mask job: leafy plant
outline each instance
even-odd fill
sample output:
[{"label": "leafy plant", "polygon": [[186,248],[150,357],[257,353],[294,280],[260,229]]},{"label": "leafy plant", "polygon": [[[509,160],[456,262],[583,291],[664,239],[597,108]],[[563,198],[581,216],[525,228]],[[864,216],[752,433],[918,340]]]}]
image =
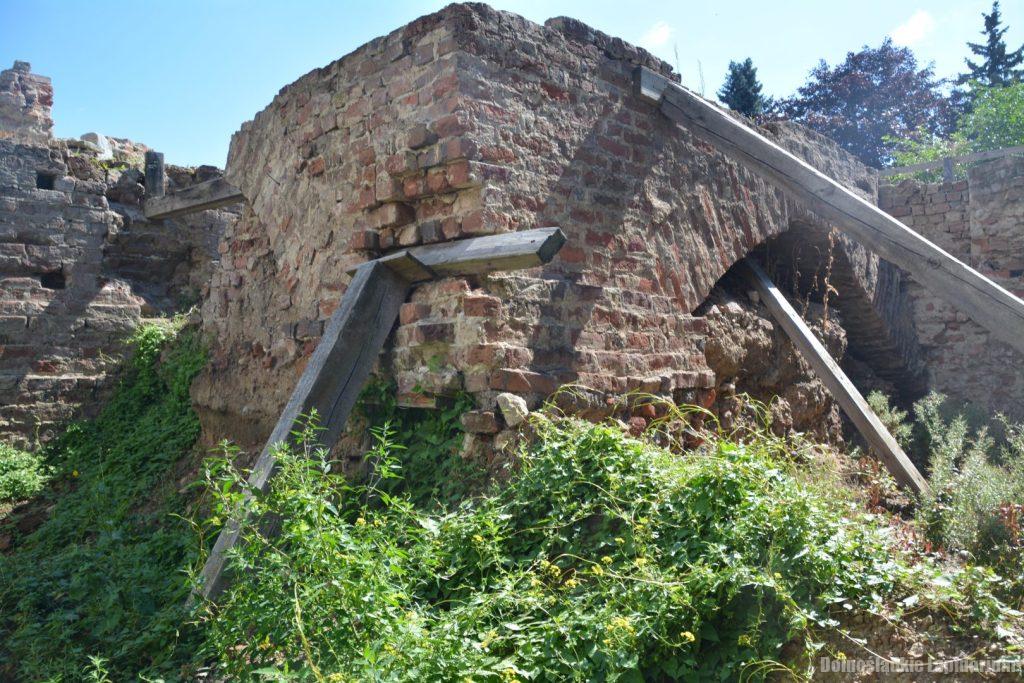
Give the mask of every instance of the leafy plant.
[{"label": "leafy plant", "polygon": [[55,472],[53,490],[45,494],[52,506],[46,521],[35,532],[19,538],[13,552],[0,558],[0,677],[21,680],[81,680],[87,670],[122,681],[127,676],[171,670],[187,659],[187,638],[181,631],[187,615],[184,606],[188,591],[185,571],[198,555],[191,526],[171,513],[184,511],[184,498],[167,479],[172,467],[188,452],[199,433],[199,423],[191,407],[187,388],[206,358],[194,331],[182,331],[181,321],[170,324],[141,326],[132,339],[135,353],[116,392],[96,420],[75,424],[41,453]]},{"label": "leafy plant", "polygon": [[[985,87],[975,84],[972,90],[973,103],[971,109],[960,117],[952,134],[947,138],[925,134],[918,132],[904,139],[889,138],[896,147],[894,154],[895,165],[902,166],[960,156],[973,153],[1024,145],[1024,84],[1018,83],[1004,87]],[[928,171],[914,174],[919,180],[934,181],[941,179],[941,171]],[[966,169],[962,164],[955,168],[956,177],[966,177]]]},{"label": "leafy plant", "polygon": [[[402,476],[411,451],[401,448],[392,425],[378,425],[371,455],[377,473],[358,484],[337,475],[327,453],[312,446],[313,427],[297,435],[297,447],[278,449],[279,475],[247,504],[258,518],[280,520],[280,534],[269,537],[258,524],[246,526],[229,562],[239,578],[216,603],[204,604],[205,653],[228,677],[328,681],[365,680],[633,680],[760,679],[777,668],[782,644],[834,626],[833,608],[872,608],[913,594],[914,602],[940,604],[952,614],[968,614],[975,628],[1001,626],[1009,615],[991,593],[986,572],[951,573],[929,562],[911,568],[889,542],[887,528],[828,491],[818,491],[796,476],[790,443],[766,432],[753,432],[744,443],[711,434],[698,450],[680,455],[628,436],[618,427],[534,416],[530,426],[536,437],[522,448],[512,478],[477,495],[423,507],[415,502],[437,482]],[[217,502],[210,525],[216,528],[244,502],[245,474],[233,468],[229,454],[208,469],[207,489]]]},{"label": "leafy plant", "polygon": [[977,560],[995,566],[1013,580],[1011,592],[1018,603],[1024,598],[1024,561],[1021,556],[1024,551],[1024,539],[1021,535],[1019,509],[1024,500],[1024,441],[1021,437],[1022,427],[1003,420],[1007,436],[1006,444],[998,450],[984,426],[973,433],[964,417],[958,416],[950,420],[943,416],[944,395],[932,394],[914,405],[922,445],[930,455],[931,472],[929,478],[931,493],[922,500],[919,517],[929,540],[937,546],[968,553]]},{"label": "leafy plant", "polygon": [[[413,492],[414,502],[422,505],[434,501],[450,503],[464,496],[471,490],[483,485],[484,471],[473,463],[464,460],[457,454],[465,435],[460,424],[460,417],[474,406],[472,396],[462,392],[448,400],[447,404],[434,409],[402,408],[396,404],[397,389],[395,383],[377,379],[368,383],[361,395],[356,409],[370,424],[381,425],[387,424],[392,442],[401,445],[403,452],[403,469],[406,480],[420,482]],[[385,488],[392,486],[394,482],[386,482]]]},{"label": "leafy plant", "polygon": [[6,444],[0,443],[0,504],[11,503],[27,499],[40,491],[45,486],[50,472],[39,455],[23,451]]},{"label": "leafy plant", "polygon": [[869,393],[866,398],[868,405],[901,446],[905,449],[910,447],[913,436],[913,426],[907,422],[909,413],[891,405],[887,396],[883,393],[877,390]]}]

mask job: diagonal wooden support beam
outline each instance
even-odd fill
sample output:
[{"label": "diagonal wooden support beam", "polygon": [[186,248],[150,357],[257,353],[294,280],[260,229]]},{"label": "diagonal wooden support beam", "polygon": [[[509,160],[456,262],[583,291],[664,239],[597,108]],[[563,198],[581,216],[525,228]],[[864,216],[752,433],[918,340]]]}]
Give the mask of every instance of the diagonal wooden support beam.
[{"label": "diagonal wooden support beam", "polygon": [[997,338],[1024,352],[1024,301],[922,237],[906,226],[713,104],[659,74],[640,67],[635,75],[635,84],[640,98],[658,106],[664,116],[718,147],[744,165],[762,174],[804,202],[811,210],[830,221],[885,259],[909,272],[918,282],[988,329]]},{"label": "diagonal wooden support beam", "polygon": [[[549,262],[567,240],[558,227],[530,230],[414,248],[359,265],[351,271],[354,275],[338,308],[332,316],[317,347],[309,361],[250,475],[249,484],[253,491],[265,491],[276,469],[273,453],[278,445],[290,439],[294,430],[301,427],[301,418],[315,410],[320,415],[323,430],[318,436],[322,446],[329,448],[337,442],[366,380],[398,317],[399,310],[415,283],[436,278],[533,267]],[[212,599],[220,593],[226,581],[225,567],[228,553],[238,541],[245,519],[231,519],[220,533],[201,573],[203,597]]]},{"label": "diagonal wooden support beam", "polygon": [[144,203],[143,210],[145,217],[150,220],[174,218],[198,211],[213,209],[243,201],[244,197],[239,189],[235,187],[222,178],[218,178],[197,184],[169,194],[147,197]]},{"label": "diagonal wooden support beam", "polygon": [[888,430],[870,408],[867,402],[796,311],[759,265],[748,259],[737,264],[736,268],[757,291],[772,316],[781,326],[802,356],[810,364],[816,375],[830,392],[874,452],[878,455],[897,482],[919,495],[928,491],[928,483],[907,456]]}]

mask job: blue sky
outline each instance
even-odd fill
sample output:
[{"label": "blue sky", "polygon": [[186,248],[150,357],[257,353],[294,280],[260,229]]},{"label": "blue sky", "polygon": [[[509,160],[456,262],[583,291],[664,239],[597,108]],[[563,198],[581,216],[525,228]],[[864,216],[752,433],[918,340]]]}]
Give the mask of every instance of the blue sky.
[{"label": "blue sky", "polygon": [[[317,0],[281,2],[262,0],[92,0],[0,0],[0,67],[8,68],[16,58],[32,62],[34,72],[53,77],[55,133],[66,138],[92,131],[136,140],[164,152],[169,163],[188,165],[207,163],[223,166],[231,133],[268,103],[283,85],[420,16],[444,6],[445,2],[390,0],[386,3]],[[721,84],[728,62],[752,56],[767,93],[783,97],[803,83],[809,71],[822,57],[833,64],[865,44],[876,46],[888,35],[913,49],[922,62],[934,61],[940,77],[961,71],[968,40],[979,41],[981,12],[989,9],[991,0],[861,0],[853,3],[834,0],[735,0],[664,2],[605,0],[574,1],[496,0],[492,4],[540,22],[554,16],[573,16],[603,31],[641,45],[678,67],[687,85],[704,91],[710,97]],[[1011,49],[1024,42],[1024,0],[1002,1]]]}]

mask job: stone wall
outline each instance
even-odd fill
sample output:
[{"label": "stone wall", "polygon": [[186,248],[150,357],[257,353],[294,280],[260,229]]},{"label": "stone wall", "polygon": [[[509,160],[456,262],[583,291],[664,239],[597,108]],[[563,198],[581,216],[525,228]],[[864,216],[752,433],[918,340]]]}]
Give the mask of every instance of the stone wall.
[{"label": "stone wall", "polygon": [[44,143],[51,138],[53,123],[51,116],[51,109],[53,101],[53,89],[49,78],[31,73],[31,65],[27,62],[15,60],[13,68],[0,72],[0,139],[5,139],[31,143]]},{"label": "stone wall", "polygon": [[[124,342],[143,317],[171,313],[201,298],[217,258],[216,245],[225,225],[236,215],[229,212],[205,212],[193,220],[150,223],[143,218],[140,205],[145,192],[139,167],[144,147],[122,140],[87,135],[93,142],[24,135],[21,129],[0,131],[0,439],[21,444],[47,440],[67,419],[94,414],[125,349]],[[0,84],[49,82],[30,73],[18,63],[14,70],[0,72]],[[209,177],[211,169],[171,169],[172,188]]]},{"label": "stone wall", "polygon": [[[717,377],[704,355],[709,321],[693,313],[728,269],[752,249],[789,228],[791,213],[807,225],[815,220],[764,181],[671,124],[632,93],[632,73],[639,64],[670,75],[670,67],[640,50],[570,19],[552,19],[544,27],[482,5],[454,5],[391,33],[289,85],[233,138],[226,174],[251,204],[221,243],[221,269],[214,275],[202,319],[212,345],[213,362],[192,389],[209,440],[229,437],[250,446],[265,439],[347,284],[346,267],[398,247],[550,225],[561,226],[569,241],[551,265],[529,271],[441,281],[419,287],[405,307],[382,369],[397,380],[401,402],[423,406],[462,390],[474,394],[480,412],[469,420],[478,432],[501,428],[491,416],[497,392],[512,391],[535,403],[566,381],[592,388],[580,410],[600,410],[609,396],[636,389],[709,404],[729,377]],[[784,125],[767,131],[873,200],[873,175],[835,147]]]},{"label": "stone wall", "polygon": [[[928,239],[1018,296],[1024,295],[1024,158],[1008,157],[971,167],[967,180],[950,183],[922,183],[910,180],[880,188],[880,206]],[[987,411],[1002,411],[1017,417],[1024,417],[1024,356],[997,340],[953,305],[933,295],[908,278],[907,292],[912,303],[913,318],[928,370],[929,386],[964,402],[970,402]]]}]

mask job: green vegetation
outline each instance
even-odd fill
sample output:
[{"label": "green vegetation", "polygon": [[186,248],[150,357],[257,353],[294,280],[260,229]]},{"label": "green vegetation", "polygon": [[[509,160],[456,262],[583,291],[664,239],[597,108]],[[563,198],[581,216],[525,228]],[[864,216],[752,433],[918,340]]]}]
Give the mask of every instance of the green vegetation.
[{"label": "green vegetation", "polygon": [[1008,49],[1004,36],[1009,28],[1003,25],[998,0],[994,0],[991,12],[987,14],[982,13],[984,26],[982,33],[985,39],[985,43],[968,43],[969,50],[976,56],[982,58],[978,64],[969,59],[965,60],[968,70],[957,79],[958,84],[977,82],[985,86],[1005,86],[1019,81],[1024,74],[1021,64],[1024,60],[1024,46],[1012,51]]},{"label": "green vegetation", "polygon": [[741,62],[730,61],[725,82],[717,93],[720,101],[730,108],[748,117],[755,117],[764,114],[772,105],[770,99],[762,94],[762,86],[757,77],[757,70],[750,57]]},{"label": "green vegetation", "polygon": [[[76,424],[40,454],[55,473],[55,485],[38,502],[40,508],[53,504],[45,522],[31,534],[17,539],[14,551],[0,557],[0,678],[18,680],[78,680],[107,667],[116,679],[127,679],[127,674],[171,672],[188,651],[178,631],[186,620],[184,605],[188,590],[186,573],[199,551],[191,525],[174,514],[184,512],[184,500],[168,477],[175,463],[188,453],[200,431],[188,395],[189,382],[206,361],[196,335],[177,324],[141,327],[133,338],[135,353],[112,399],[97,419]],[[90,662],[89,656],[102,657],[107,663]]]},{"label": "green vegetation", "polygon": [[971,427],[972,420],[951,410],[944,396],[933,393],[914,405],[914,421],[908,420],[908,412],[891,409],[883,393],[873,392],[867,399],[904,448],[928,464],[931,492],[918,503],[917,518],[928,547],[966,555],[970,561],[993,567],[1008,580],[1001,585],[1000,596],[1018,608],[1024,607],[1024,425],[1011,423],[1002,416],[997,418],[996,425],[1002,433],[998,441],[991,436],[987,427]]},{"label": "green vegetation", "polygon": [[[972,90],[973,102],[972,108],[958,119],[955,130],[948,138],[924,135],[899,141],[890,139],[894,143],[899,142],[899,149],[894,154],[895,166],[901,166],[959,156],[971,153],[1024,145],[1024,82],[1004,87],[976,87]],[[933,180],[941,178],[941,171],[916,174],[920,179]],[[965,169],[962,165],[956,171],[959,177],[965,177]]]},{"label": "green vegetation", "polygon": [[[460,396],[439,410],[398,410],[392,386],[374,382],[364,395],[359,411],[374,439],[361,478],[346,478],[305,430],[293,446],[279,449],[280,475],[250,503],[256,515],[280,519],[281,534],[267,538],[257,524],[247,527],[230,563],[240,576],[217,601],[188,614],[185,601],[208,541],[242,502],[247,474],[234,466],[232,449],[206,463],[203,488],[211,505],[202,525],[183,520],[195,498],[178,491],[176,470],[199,434],[187,387],[205,359],[195,334],[176,326],[144,327],[135,337],[136,352],[110,404],[96,420],[76,425],[41,454],[55,476],[37,503],[51,507],[47,520],[0,559],[0,677],[21,680],[180,680],[207,666],[232,680],[605,680],[763,678],[790,665],[799,676],[807,661],[780,663],[784,644],[798,643],[810,658],[846,610],[881,612],[897,621],[905,612],[933,609],[965,634],[992,640],[1020,634],[1019,614],[1005,605],[1023,582],[1004,560],[990,562],[1001,573],[971,563],[991,560],[978,554],[961,570],[900,551],[884,518],[863,512],[862,503],[807,474],[804,464],[814,445],[773,436],[766,428],[735,436],[709,434],[701,447],[685,451],[654,445],[671,431],[633,440],[618,427],[535,415],[499,484],[457,454],[463,435],[457,421],[470,400]],[[968,501],[938,495],[925,509],[939,512],[931,529],[949,548],[991,543],[990,524],[964,529],[961,518]],[[937,436],[931,448],[951,455],[947,476],[962,486],[973,447],[991,442],[984,435],[958,440],[962,428],[920,411]],[[1001,454],[999,476],[1020,471],[1019,457]],[[1010,427],[1005,453],[1021,453],[1024,435]],[[1002,501],[1002,494],[985,497],[975,487],[972,501]],[[917,430],[900,432],[901,438],[923,438]],[[891,410],[894,425],[907,417]]]},{"label": "green vegetation", "polygon": [[[424,481],[403,477],[404,451],[387,424],[376,428],[371,473],[359,484],[335,475],[327,454],[312,447],[311,429],[299,436],[299,447],[279,450],[280,474],[252,504],[255,513],[281,519],[281,534],[271,538],[248,526],[232,563],[245,580],[234,583],[215,605],[206,605],[204,653],[234,679],[338,681],[361,680],[623,680],[761,678],[780,669],[780,648],[790,641],[821,642],[814,636],[837,626],[835,609],[886,609],[897,618],[904,608],[940,607],[964,628],[991,634],[1018,616],[991,594],[1000,577],[985,569],[946,570],[927,560],[913,564],[890,542],[886,525],[828,487],[817,486],[800,474],[798,461],[807,446],[760,431],[741,442],[714,436],[698,449],[679,454],[626,436],[619,427],[534,417],[532,440],[518,453],[515,470],[503,484],[447,504],[417,505],[421,488],[437,485],[427,471]],[[226,458],[211,462],[206,485],[216,501],[213,528],[241,505],[245,478]]]},{"label": "green vegetation", "polygon": [[18,502],[26,499],[38,493],[45,485],[48,479],[48,469],[45,465],[41,456],[20,450],[6,444],[0,443],[0,505]]}]

